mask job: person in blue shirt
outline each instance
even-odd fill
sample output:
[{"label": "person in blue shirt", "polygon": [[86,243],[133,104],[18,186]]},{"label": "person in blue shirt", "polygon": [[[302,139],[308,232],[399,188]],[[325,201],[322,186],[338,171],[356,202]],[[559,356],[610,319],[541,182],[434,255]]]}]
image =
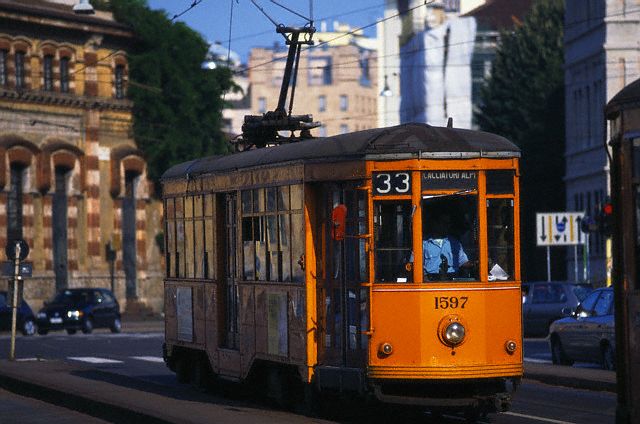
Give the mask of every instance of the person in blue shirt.
[{"label": "person in blue shirt", "polygon": [[461,243],[456,238],[449,234],[451,222],[450,215],[443,213],[432,218],[427,224],[430,229],[430,235],[427,239],[423,241],[423,254],[424,258],[423,263],[424,273],[428,280],[450,280],[458,273],[461,268],[470,268],[474,265],[469,259],[465,252]]}]

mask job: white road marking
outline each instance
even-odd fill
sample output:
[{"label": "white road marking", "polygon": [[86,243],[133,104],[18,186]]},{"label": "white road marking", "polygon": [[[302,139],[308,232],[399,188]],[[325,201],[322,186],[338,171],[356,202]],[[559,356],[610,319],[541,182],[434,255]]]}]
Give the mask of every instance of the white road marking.
[{"label": "white road marking", "polygon": [[504,412],[501,414],[513,416],[521,418],[525,418],[538,421],[556,424],[574,424],[576,423],[566,421],[558,420],[547,418],[518,413],[512,412]]},{"label": "white road marking", "polygon": [[524,360],[524,362],[535,363],[546,364],[550,364],[553,362],[550,360],[543,359],[529,358],[525,357]]},{"label": "white road marking", "polygon": [[164,359],[162,357],[148,356],[134,356],[130,358],[133,359],[150,362],[159,363],[164,363]]},{"label": "white road marking", "polygon": [[16,361],[19,362],[31,362],[44,361],[44,359],[40,358],[33,357],[31,358],[17,358]]},{"label": "white road marking", "polygon": [[96,364],[108,364],[123,363],[123,361],[109,359],[96,357],[67,357],[67,359],[71,360],[84,362]]}]

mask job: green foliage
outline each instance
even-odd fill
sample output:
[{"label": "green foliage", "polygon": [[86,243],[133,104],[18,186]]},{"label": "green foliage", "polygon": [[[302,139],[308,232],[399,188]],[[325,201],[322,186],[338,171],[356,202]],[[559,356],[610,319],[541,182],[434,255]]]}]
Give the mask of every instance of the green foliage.
[{"label": "green foliage", "polygon": [[523,23],[512,31],[502,33],[496,57],[492,67],[492,73],[481,93],[481,106],[476,118],[483,130],[503,135],[518,145],[522,149],[521,176],[523,272],[530,278],[542,278],[546,276],[546,266],[540,263],[542,250],[535,246],[535,213],[565,209],[564,170],[565,132],[563,49],[563,22],[564,6],[562,0],[540,0],[535,2]]},{"label": "green foliage", "polygon": [[230,70],[223,68],[212,70],[200,69],[209,47],[203,37],[183,23],[172,23],[164,11],[149,10],[146,0],[111,0],[111,7],[115,18],[120,22],[130,25],[138,38],[128,53],[130,83],[128,89],[128,96],[134,101],[134,136],[139,147],[144,151],[148,166],[148,176],[157,183],[162,173],[172,165],[207,155],[228,153],[229,149],[221,131],[223,102],[222,93],[232,87]]}]

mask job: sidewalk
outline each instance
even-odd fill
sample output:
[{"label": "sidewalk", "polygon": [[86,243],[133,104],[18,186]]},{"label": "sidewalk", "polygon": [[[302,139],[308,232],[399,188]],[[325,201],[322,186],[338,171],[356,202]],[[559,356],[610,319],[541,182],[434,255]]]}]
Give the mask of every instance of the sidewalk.
[{"label": "sidewalk", "polygon": [[[137,424],[142,423],[180,423],[209,424],[214,421],[218,424],[243,424],[257,422],[268,424],[289,423],[308,423],[310,418],[262,407],[249,407],[241,401],[186,389],[182,386],[172,386],[159,385],[77,364],[73,364],[55,360],[49,361],[10,362],[5,360],[0,360],[0,387],[18,394],[35,398],[112,422]],[[1,415],[0,422],[6,422]],[[320,420],[313,420],[317,422],[327,422]]]},{"label": "sidewalk", "polygon": [[122,325],[122,332],[132,333],[137,332],[164,332],[164,318],[160,317],[156,317],[140,316],[123,314],[121,319]]},{"label": "sidewalk", "polygon": [[524,378],[539,381],[547,384],[588,390],[616,392],[616,373],[613,371],[607,371],[599,369],[583,368],[578,368],[569,366],[565,366],[531,363],[525,362],[524,367]]}]

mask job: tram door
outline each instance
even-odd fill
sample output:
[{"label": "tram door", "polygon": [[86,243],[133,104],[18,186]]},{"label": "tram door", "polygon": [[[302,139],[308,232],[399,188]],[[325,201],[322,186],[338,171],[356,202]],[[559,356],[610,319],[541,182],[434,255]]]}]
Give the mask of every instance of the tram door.
[{"label": "tram door", "polygon": [[[319,320],[318,357],[320,365],[343,367],[359,367],[365,364],[368,341],[368,336],[362,333],[369,330],[369,309],[368,288],[362,285],[368,281],[368,260],[365,248],[367,229],[367,200],[366,191],[358,188],[360,184],[356,183],[324,185],[319,189],[317,231],[319,237],[317,285],[318,294],[317,311]],[[336,229],[340,226],[341,215],[344,216],[345,229],[343,239]]]},{"label": "tram door", "polygon": [[222,254],[221,262],[224,266],[223,275],[224,286],[222,312],[223,310],[222,321],[223,325],[220,329],[223,336],[221,340],[221,346],[230,349],[238,349],[238,292],[237,267],[236,263],[237,259],[236,245],[237,229],[236,225],[237,219],[237,198],[236,193],[219,194],[218,203],[221,207],[219,211],[219,218],[224,224],[223,239],[218,241],[223,248],[219,250]]}]

